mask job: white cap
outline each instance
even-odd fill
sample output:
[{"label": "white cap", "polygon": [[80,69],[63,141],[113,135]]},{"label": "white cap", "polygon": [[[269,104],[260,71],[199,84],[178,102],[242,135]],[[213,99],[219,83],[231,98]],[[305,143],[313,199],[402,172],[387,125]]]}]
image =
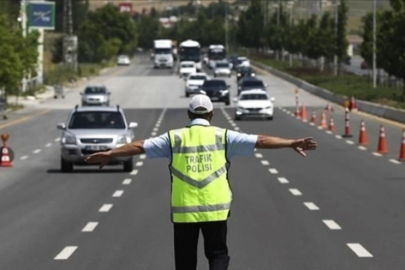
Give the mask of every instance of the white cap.
[{"label": "white cap", "polygon": [[192,97],[192,98],[189,105],[189,111],[195,114],[203,114],[211,112],[213,109],[213,105],[209,97],[205,95],[200,94]]}]

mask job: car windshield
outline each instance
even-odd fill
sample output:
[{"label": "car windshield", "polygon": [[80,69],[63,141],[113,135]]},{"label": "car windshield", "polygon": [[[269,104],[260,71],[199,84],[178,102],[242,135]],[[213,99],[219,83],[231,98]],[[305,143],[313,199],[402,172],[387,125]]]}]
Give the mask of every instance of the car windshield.
[{"label": "car windshield", "polygon": [[125,129],[125,123],[122,115],[120,112],[112,111],[88,111],[84,112],[75,112],[72,116],[69,125],[69,129]]},{"label": "car windshield", "polygon": [[257,87],[261,88],[264,87],[263,82],[259,81],[244,81],[243,84],[243,86],[250,87]]},{"label": "car windshield", "polygon": [[238,58],[237,61],[238,64],[240,64],[245,61],[247,61],[247,58]]},{"label": "car windshield", "polygon": [[226,87],[226,85],[225,81],[219,80],[208,80],[210,81],[205,81],[203,86],[206,87]]},{"label": "car windshield", "polygon": [[184,68],[192,68],[195,66],[192,64],[181,64],[181,67]]},{"label": "car windshield", "polygon": [[216,63],[216,67],[219,68],[229,68],[229,64],[225,63]]},{"label": "car windshield", "polygon": [[190,75],[189,80],[204,80],[207,78],[205,76],[201,75],[197,75],[195,76],[191,76]]},{"label": "car windshield", "polygon": [[87,87],[85,90],[85,94],[106,94],[106,88],[102,87]]},{"label": "car windshield", "polygon": [[129,57],[127,56],[123,55],[118,57],[121,59],[127,59]]},{"label": "car windshield", "polygon": [[252,71],[250,67],[241,67],[239,70],[240,73],[250,73]]},{"label": "car windshield", "polygon": [[268,98],[266,94],[243,94],[242,96],[241,94],[240,100],[267,100]]}]

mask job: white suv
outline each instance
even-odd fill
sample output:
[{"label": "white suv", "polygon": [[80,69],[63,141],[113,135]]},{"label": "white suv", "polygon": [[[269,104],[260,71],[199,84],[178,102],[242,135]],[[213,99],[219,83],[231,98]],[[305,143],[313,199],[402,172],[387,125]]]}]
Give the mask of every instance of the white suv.
[{"label": "white suv", "polygon": [[[107,151],[116,148],[133,141],[135,137],[132,129],[137,127],[138,123],[132,122],[128,123],[122,110],[119,106],[115,107],[76,107],[70,114],[66,123],[60,123],[56,126],[62,131],[61,142],[61,172],[68,172],[73,170],[73,165],[86,165],[85,160],[86,156],[99,151]],[[124,171],[133,171],[133,157],[120,157],[111,160],[110,165],[114,165],[123,164]]]}]

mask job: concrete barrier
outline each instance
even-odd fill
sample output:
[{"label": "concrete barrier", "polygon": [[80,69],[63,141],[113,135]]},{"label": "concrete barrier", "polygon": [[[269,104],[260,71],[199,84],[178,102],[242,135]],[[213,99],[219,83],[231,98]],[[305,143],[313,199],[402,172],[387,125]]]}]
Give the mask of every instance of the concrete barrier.
[{"label": "concrete barrier", "polygon": [[[253,66],[267,71],[278,77],[295,85],[299,88],[304,90],[314,95],[318,96],[338,105],[342,106],[348,97],[339,95],[327,90],[311,84],[305,81],[291,75],[258,62],[253,60],[250,60]],[[360,100],[357,100],[357,106],[358,110],[367,113],[398,122],[405,123],[405,110],[398,109],[378,104]]]}]

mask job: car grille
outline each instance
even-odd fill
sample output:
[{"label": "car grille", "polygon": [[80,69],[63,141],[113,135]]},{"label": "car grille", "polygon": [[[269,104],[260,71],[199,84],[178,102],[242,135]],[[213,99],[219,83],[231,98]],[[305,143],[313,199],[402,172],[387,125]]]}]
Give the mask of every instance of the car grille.
[{"label": "car grille", "polygon": [[220,97],[221,95],[222,94],[218,91],[206,91],[206,95],[209,97]]},{"label": "car grille", "polygon": [[257,112],[263,109],[261,108],[246,108],[248,111]]},{"label": "car grille", "polygon": [[111,150],[111,149],[95,150],[82,149],[81,151],[83,155],[90,155],[98,152],[102,152]]},{"label": "car grille", "polygon": [[84,139],[80,139],[81,143],[96,144],[105,143],[103,144],[108,143],[112,143],[113,141],[113,139],[111,138],[86,138]]}]

